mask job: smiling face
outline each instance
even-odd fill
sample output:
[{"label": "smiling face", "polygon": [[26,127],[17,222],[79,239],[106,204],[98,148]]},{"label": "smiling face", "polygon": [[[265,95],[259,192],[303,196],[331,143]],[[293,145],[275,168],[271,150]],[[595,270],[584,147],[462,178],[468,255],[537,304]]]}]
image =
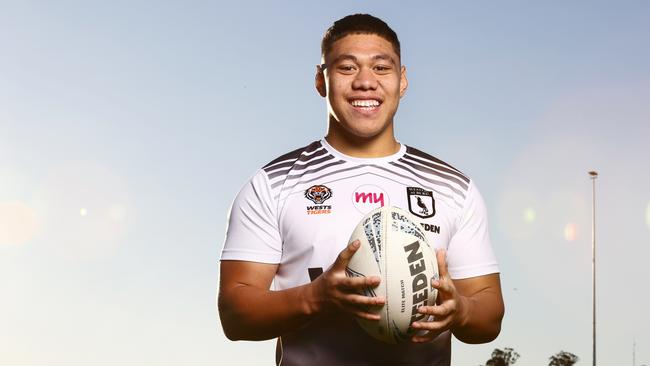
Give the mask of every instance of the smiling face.
[{"label": "smiling face", "polygon": [[405,68],[400,65],[400,60],[389,41],[377,35],[371,34],[350,34],[336,41],[324,57],[325,69],[318,72],[316,76],[316,86],[321,96],[326,97],[328,102],[329,124],[328,138],[332,135],[342,135],[349,141],[387,140],[394,142],[392,124],[400,99],[404,95],[407,85]]}]

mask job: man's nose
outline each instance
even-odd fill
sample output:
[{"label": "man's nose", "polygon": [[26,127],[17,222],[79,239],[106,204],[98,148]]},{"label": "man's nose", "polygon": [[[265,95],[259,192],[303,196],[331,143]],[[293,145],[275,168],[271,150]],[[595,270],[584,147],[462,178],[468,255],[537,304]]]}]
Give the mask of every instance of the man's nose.
[{"label": "man's nose", "polygon": [[376,77],[370,68],[362,67],[356,75],[352,85],[353,89],[366,90],[376,90],[378,82]]}]

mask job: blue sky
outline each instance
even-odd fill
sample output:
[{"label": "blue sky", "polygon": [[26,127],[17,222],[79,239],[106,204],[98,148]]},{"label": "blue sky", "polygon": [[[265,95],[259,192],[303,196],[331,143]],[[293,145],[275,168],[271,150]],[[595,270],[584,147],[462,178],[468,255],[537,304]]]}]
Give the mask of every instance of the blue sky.
[{"label": "blue sky", "polygon": [[546,364],[547,357],[563,349],[579,355],[583,363],[591,363],[591,184],[585,172],[598,169],[598,285],[599,361],[605,364],[631,363],[633,338],[637,344],[637,364],[650,363],[650,297],[644,293],[650,273],[645,260],[650,254],[650,49],[646,46],[650,28],[650,5],[642,1],[545,2],[534,4],[510,1],[452,3],[367,1],[348,2],[163,2],[145,1],[85,2],[0,1],[0,295],[0,363],[10,365],[205,365],[237,360],[245,364],[271,364],[274,351],[272,342],[230,342],[224,338],[215,309],[218,263],[228,207],[240,186],[262,165],[278,155],[322,137],[326,126],[325,104],[312,87],[322,33],[335,20],[350,13],[367,12],[385,19],[399,34],[410,83],[395,120],[398,139],[452,163],[476,180],[488,206],[492,241],[500,263],[507,311],[500,337],[489,345],[473,346],[454,343],[453,365],[483,364],[495,347],[512,347],[521,353],[520,365]]}]

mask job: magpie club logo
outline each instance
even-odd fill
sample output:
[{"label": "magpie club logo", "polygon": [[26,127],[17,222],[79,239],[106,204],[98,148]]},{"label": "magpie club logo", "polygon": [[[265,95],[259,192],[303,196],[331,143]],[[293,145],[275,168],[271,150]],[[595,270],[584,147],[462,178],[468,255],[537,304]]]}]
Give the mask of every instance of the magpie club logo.
[{"label": "magpie club logo", "polygon": [[409,211],[413,214],[421,218],[430,218],[434,216],[436,212],[435,207],[435,200],[432,191],[428,191],[422,188],[418,187],[407,187],[407,194]]}]

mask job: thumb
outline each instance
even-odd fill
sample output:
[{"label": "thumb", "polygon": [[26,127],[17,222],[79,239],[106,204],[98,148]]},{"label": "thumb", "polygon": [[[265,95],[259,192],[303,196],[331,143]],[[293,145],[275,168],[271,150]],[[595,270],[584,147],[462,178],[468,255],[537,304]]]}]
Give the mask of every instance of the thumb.
[{"label": "thumb", "polygon": [[453,296],[452,294],[454,289],[449,276],[448,271],[446,259],[446,250],[442,249],[435,252],[438,265],[439,279],[432,281],[432,286],[439,291],[438,295],[436,299],[436,304],[440,305],[444,301],[448,299]]},{"label": "thumb", "polygon": [[440,249],[436,251],[436,257],[438,266],[439,276],[441,279],[449,277],[446,258],[446,250],[442,249]]},{"label": "thumb", "polygon": [[332,267],[339,270],[345,270],[350,260],[354,254],[360,247],[360,240],[354,240],[353,242],[349,243],[347,247],[342,250],[339,254]]}]

